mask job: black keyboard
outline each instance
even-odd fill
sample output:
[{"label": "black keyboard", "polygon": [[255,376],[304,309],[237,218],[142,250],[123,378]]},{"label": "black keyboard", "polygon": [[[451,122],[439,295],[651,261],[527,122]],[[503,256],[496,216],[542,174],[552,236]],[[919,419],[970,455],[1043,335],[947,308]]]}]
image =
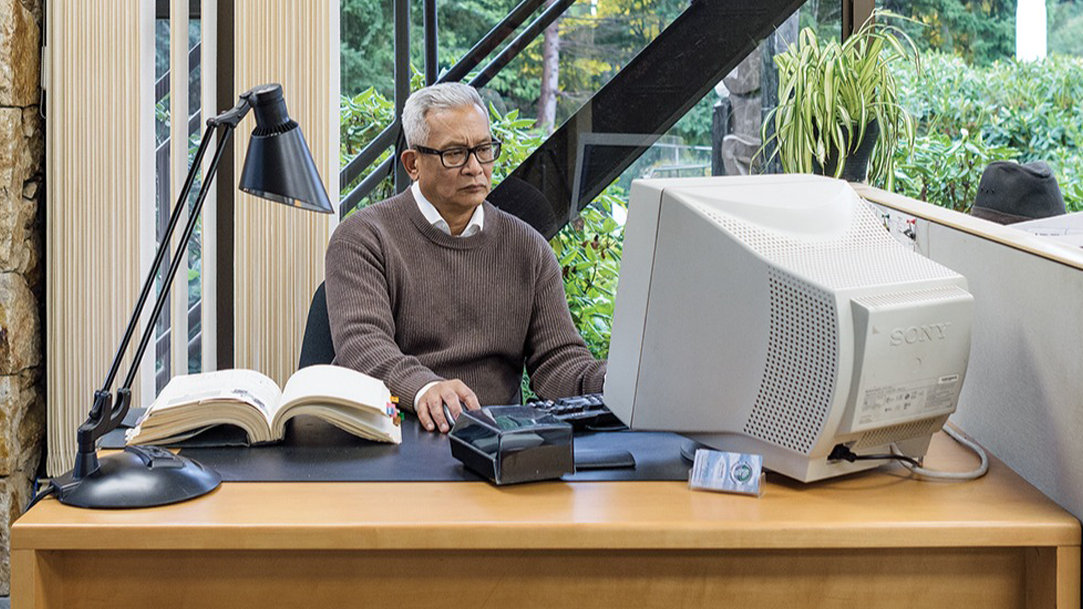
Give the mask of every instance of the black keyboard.
[{"label": "black keyboard", "polygon": [[576,431],[612,431],[626,428],[624,424],[606,407],[601,394],[586,394],[586,395],[566,397],[555,400],[531,400],[528,405],[548,413],[559,419],[572,425]]}]

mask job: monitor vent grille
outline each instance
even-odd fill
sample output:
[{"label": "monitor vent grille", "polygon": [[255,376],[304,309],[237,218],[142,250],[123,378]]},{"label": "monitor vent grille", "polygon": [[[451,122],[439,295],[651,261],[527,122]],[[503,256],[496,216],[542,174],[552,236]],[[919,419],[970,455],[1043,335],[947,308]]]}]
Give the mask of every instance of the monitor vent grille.
[{"label": "monitor vent grille", "polygon": [[862,435],[852,448],[855,452],[864,449],[876,448],[891,443],[931,435],[941,428],[940,417],[934,417],[929,419],[925,419],[878,429],[870,431]]},{"label": "monitor vent grille", "polygon": [[797,237],[764,228],[705,205],[693,204],[702,213],[758,255],[801,276],[829,288],[840,289],[888,283],[956,277],[956,273],[930,260],[911,251],[896,241],[875,217],[870,206],[863,201],[857,201],[852,221],[845,232],[837,237],[815,240]]},{"label": "monitor vent grille", "polygon": [[862,296],[854,299],[854,301],[872,307],[887,307],[901,305],[913,305],[939,302],[968,294],[963,289],[952,285],[901,292],[896,292],[884,294]]},{"label": "monitor vent grille", "polygon": [[746,434],[807,455],[816,441],[830,408],[832,401],[837,368],[837,320],[834,300],[830,295],[772,268],[769,275],[770,295],[770,329],[765,371],[755,403],[744,429]]}]

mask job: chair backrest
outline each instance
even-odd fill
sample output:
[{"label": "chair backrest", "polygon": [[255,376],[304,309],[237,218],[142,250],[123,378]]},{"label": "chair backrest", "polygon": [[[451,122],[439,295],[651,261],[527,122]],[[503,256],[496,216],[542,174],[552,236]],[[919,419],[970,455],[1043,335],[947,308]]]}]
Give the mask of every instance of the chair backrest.
[{"label": "chair backrest", "polygon": [[335,355],[330,328],[325,291],[325,285],[322,281],[313,296],[308,315],[300,353],[298,368],[319,364],[329,364],[333,362]]}]

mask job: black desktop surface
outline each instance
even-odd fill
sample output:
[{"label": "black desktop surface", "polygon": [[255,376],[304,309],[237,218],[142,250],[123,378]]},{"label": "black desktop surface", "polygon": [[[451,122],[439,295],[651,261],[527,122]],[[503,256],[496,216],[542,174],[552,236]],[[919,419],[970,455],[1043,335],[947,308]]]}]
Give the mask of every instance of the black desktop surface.
[{"label": "black desktop surface", "polygon": [[[373,442],[358,438],[314,417],[304,416],[295,418],[288,427],[285,439],[281,443],[259,446],[194,447],[200,440],[199,436],[181,448],[181,454],[218,471],[224,482],[306,481],[316,482],[377,481],[478,481],[484,479],[467,469],[452,456],[447,435],[424,431],[413,416],[407,415],[402,425],[402,445]],[[681,458],[681,446],[689,441],[680,435],[664,432],[641,432],[621,431],[577,434],[574,439],[575,452],[588,460],[601,454],[615,454],[625,450],[634,457],[635,467],[581,470],[561,478],[566,481],[667,480],[688,480],[689,463]],[[123,437],[117,431],[103,439],[102,448],[122,447]],[[215,442],[229,441],[230,428],[223,427],[212,431],[222,434],[215,438],[203,438]],[[234,435],[232,441],[239,443],[240,438]]]}]

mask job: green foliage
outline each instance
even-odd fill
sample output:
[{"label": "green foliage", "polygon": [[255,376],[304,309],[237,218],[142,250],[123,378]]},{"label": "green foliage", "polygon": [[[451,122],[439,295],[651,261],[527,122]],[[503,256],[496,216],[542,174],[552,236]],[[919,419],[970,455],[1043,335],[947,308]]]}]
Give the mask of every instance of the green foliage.
[{"label": "green foliage", "polygon": [[373,86],[352,97],[342,96],[340,104],[340,160],[343,165],[362,151],[365,145],[393,121],[395,115],[393,102],[382,95]]},{"label": "green foliage", "polygon": [[[908,108],[917,121],[918,139],[912,158],[901,162],[895,175],[911,174],[914,178],[900,183],[899,190],[904,194],[963,211],[968,209],[978,180],[987,163],[994,160],[1047,161],[1054,169],[1070,210],[1083,210],[1083,189],[1076,185],[1083,174],[1083,110],[1078,100],[1083,99],[1083,59],[1055,55],[1038,62],[999,61],[987,66],[971,66],[958,56],[939,53],[925,55],[921,73],[905,65],[897,73],[901,90],[900,103]],[[937,182],[957,182],[955,186],[934,187]]]},{"label": "green foliage", "polygon": [[626,211],[625,199],[611,187],[585,208],[576,220],[568,224],[549,241],[561,266],[572,319],[595,357],[605,358],[608,354],[613,307],[622,250],[623,227],[614,220],[614,210]]},{"label": "green foliage", "polygon": [[[379,93],[373,86],[351,97],[340,96],[340,165],[344,167],[353,158],[388,125],[394,120],[394,103]],[[391,196],[393,192],[393,183],[390,178],[382,181],[362,203],[358,208]],[[389,148],[381,153],[368,170],[375,169],[392,154],[393,149]],[[341,190],[344,195],[357,186],[365,178],[366,172]]]},{"label": "green foliage", "polygon": [[969,63],[987,65],[998,59],[1014,55],[1015,0],[884,0],[876,5],[911,19],[899,25],[913,38],[920,52],[935,51],[957,54]]},{"label": "green foliage", "polygon": [[1083,2],[1073,1],[1058,1],[1046,0],[1049,2],[1048,11],[1049,30],[1048,35],[1048,47],[1050,53],[1073,55],[1083,55]]},{"label": "green foliage", "polygon": [[394,68],[393,5],[389,0],[341,0],[340,10],[341,90],[344,95],[352,96],[372,86],[389,97],[392,93]]},{"label": "green foliage", "polygon": [[[913,123],[909,115],[899,103],[894,64],[918,63],[915,49],[907,36],[896,27],[879,22],[870,22],[842,43],[833,40],[821,41],[812,28],[802,29],[797,44],[774,57],[778,70],[779,105],[772,111],[775,132],[765,139],[765,146],[774,142],[784,171],[792,173],[812,173],[829,165],[829,158],[841,151],[853,151],[864,137],[866,128],[873,120],[878,123],[880,134],[870,159],[869,174],[872,181],[885,181],[889,190],[893,182],[894,150],[900,142],[909,148],[913,140]],[[846,161],[844,153],[834,168],[834,177],[841,177]]]},{"label": "green foliage", "polygon": [[932,133],[918,137],[910,155],[906,155],[900,150],[897,158],[896,173],[896,190],[909,196],[962,212],[968,213],[977,191],[977,186],[983,170],[990,162],[1014,156],[1015,151],[1007,147],[986,145],[980,133],[973,136],[964,128],[954,139],[942,133]]},{"label": "green foliage", "polygon": [[842,9],[841,3],[836,0],[806,0],[805,4],[799,9],[799,29],[809,27],[815,30],[818,38],[823,39],[838,37],[841,31]]},{"label": "green foliage", "polygon": [[493,166],[493,187],[497,185],[533,153],[545,139],[543,132],[535,127],[535,119],[521,117],[519,110],[514,109],[502,114],[491,102],[489,106],[490,128],[494,138],[502,142],[501,158]]},{"label": "green foliage", "polygon": [[714,106],[720,97],[712,89],[669,130],[668,134],[679,137],[686,145],[711,145],[711,134]]}]

